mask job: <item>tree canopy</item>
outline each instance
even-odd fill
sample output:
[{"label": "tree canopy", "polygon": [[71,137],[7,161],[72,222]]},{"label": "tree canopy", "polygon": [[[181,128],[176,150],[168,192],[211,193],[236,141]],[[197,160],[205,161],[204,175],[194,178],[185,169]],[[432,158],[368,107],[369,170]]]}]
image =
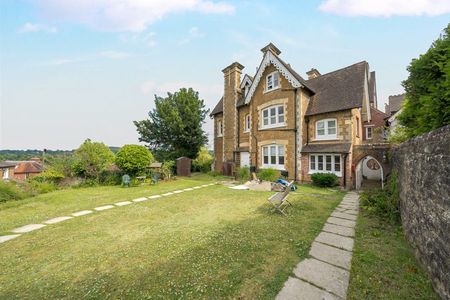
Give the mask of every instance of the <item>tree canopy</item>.
[{"label": "tree canopy", "polygon": [[153,155],[146,147],[138,145],[124,145],[116,154],[115,162],[118,167],[127,173],[131,175],[138,175],[145,172],[148,167],[153,160]]},{"label": "tree canopy", "polygon": [[208,140],[206,133],[202,130],[202,125],[209,111],[205,106],[204,101],[199,98],[199,94],[191,88],[181,88],[178,92],[170,93],[164,98],[155,95],[155,108],[149,112],[149,118],[141,121],[134,121],[140,136],[139,141],[145,142],[159,160],[172,159],[182,156],[195,158],[201,147],[206,144]]},{"label": "tree canopy", "polygon": [[443,126],[450,124],[450,23],[444,30],[443,34],[432,44],[428,51],[417,59],[413,59],[408,68],[409,76],[403,83],[406,93],[406,99],[398,118],[401,125],[404,126],[403,131],[407,138],[413,137]]},{"label": "tree canopy", "polygon": [[107,169],[107,167],[111,166],[114,161],[114,155],[112,151],[103,143],[99,142],[92,142],[89,138],[74,152],[74,162],[72,166],[73,170],[76,175],[82,176],[88,178],[94,178],[98,179],[101,172]]}]

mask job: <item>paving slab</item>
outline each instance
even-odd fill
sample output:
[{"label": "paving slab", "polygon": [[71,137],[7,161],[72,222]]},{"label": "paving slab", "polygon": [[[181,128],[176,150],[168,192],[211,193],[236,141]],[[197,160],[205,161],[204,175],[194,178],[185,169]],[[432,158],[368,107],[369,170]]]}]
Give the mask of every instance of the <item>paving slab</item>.
[{"label": "paving slab", "polygon": [[355,233],[355,231],[353,228],[326,223],[323,228],[322,230],[328,232],[337,234],[350,237],[354,237]]},{"label": "paving slab", "polygon": [[192,191],[194,189],[192,188],[188,188],[184,189],[184,191]]},{"label": "paving slab", "polygon": [[205,184],[203,185],[200,186],[202,187],[208,187],[210,185]]},{"label": "paving slab", "polygon": [[358,216],[353,215],[340,212],[333,212],[331,215],[331,216],[344,219],[356,221],[357,217]]},{"label": "paving slab", "polygon": [[343,211],[343,212],[347,214],[358,215],[359,211],[358,213],[358,210],[348,209]]},{"label": "paving slab", "polygon": [[7,241],[11,240],[20,236],[20,234],[16,234],[12,235],[8,235],[0,236],[0,244]]},{"label": "paving slab", "polygon": [[141,202],[146,201],[149,199],[145,197],[141,197],[139,198],[134,199],[131,201],[136,202]]},{"label": "paving slab", "polygon": [[27,225],[13,229],[11,232],[16,233],[24,233],[36,230],[46,226],[47,225],[41,224],[29,224]]},{"label": "paving slab", "polygon": [[349,276],[349,272],[346,270],[312,258],[308,258],[299,263],[294,270],[294,273],[298,278],[303,279],[336,295],[345,299],[348,286]]},{"label": "paving slab", "polygon": [[341,299],[311,284],[299,279],[293,277],[289,277],[289,278],[285,283],[283,288],[275,298],[277,300],[317,300],[336,300]]},{"label": "paving slab", "polygon": [[170,192],[162,194],[162,196],[166,196],[173,195],[173,192]]},{"label": "paving slab", "polygon": [[333,246],[339,248],[350,251],[352,251],[354,243],[354,241],[352,238],[326,232],[322,232],[316,237],[315,241],[318,242]]},{"label": "paving slab", "polygon": [[132,204],[132,202],[130,201],[121,201],[123,202],[118,202],[114,204],[117,206],[124,206]]},{"label": "paving slab", "polygon": [[200,189],[202,187],[198,186],[194,186],[196,187],[193,187],[193,189]]},{"label": "paving slab", "polygon": [[155,199],[163,197],[160,195],[152,195],[154,196],[149,196],[148,199]]},{"label": "paving slab", "polygon": [[185,192],[182,190],[177,190],[173,192],[175,194]]},{"label": "paving slab", "polygon": [[94,208],[96,211],[101,211],[111,209],[115,207],[112,205],[104,205],[106,206],[102,206]]},{"label": "paving slab", "polygon": [[348,227],[353,228],[355,227],[356,223],[355,221],[340,219],[342,218],[329,217],[327,221],[327,223],[329,223],[337,225],[344,226]]},{"label": "paving slab", "polygon": [[54,224],[67,220],[74,218],[70,216],[62,216],[64,217],[59,217],[53,218],[43,222],[45,224]]},{"label": "paving slab", "polygon": [[81,211],[77,211],[79,212],[72,213],[72,216],[77,217],[93,213],[93,211],[91,210],[83,210]]},{"label": "paving slab", "polygon": [[313,242],[309,255],[315,258],[320,260],[331,264],[337,266],[350,270],[351,265],[352,253],[348,251],[340,249],[317,242]]},{"label": "paving slab", "polygon": [[359,206],[356,204],[342,204],[342,203],[337,207],[341,208],[350,209],[354,209],[354,210],[358,209]]}]

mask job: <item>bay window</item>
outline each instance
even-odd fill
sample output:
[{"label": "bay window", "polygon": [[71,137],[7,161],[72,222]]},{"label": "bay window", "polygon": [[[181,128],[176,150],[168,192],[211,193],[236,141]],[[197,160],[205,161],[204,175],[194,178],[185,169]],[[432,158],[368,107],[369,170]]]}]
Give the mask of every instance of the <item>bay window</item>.
[{"label": "bay window", "polygon": [[337,139],[337,120],[335,119],[325,119],[316,122],[316,140],[324,140]]},{"label": "bay window", "polygon": [[262,154],[263,160],[262,167],[265,168],[272,168],[282,170],[284,170],[285,155],[284,150],[284,145],[269,145],[267,146],[263,146],[262,149]]},{"label": "bay window", "polygon": [[284,105],[278,105],[274,106],[271,106],[262,110],[262,124],[261,128],[263,129],[268,128],[272,128],[276,127],[285,126],[285,120]]},{"label": "bay window", "polygon": [[341,175],[341,154],[311,154],[309,158],[310,158],[309,170],[309,174],[318,173],[331,173],[335,174],[340,177]]}]

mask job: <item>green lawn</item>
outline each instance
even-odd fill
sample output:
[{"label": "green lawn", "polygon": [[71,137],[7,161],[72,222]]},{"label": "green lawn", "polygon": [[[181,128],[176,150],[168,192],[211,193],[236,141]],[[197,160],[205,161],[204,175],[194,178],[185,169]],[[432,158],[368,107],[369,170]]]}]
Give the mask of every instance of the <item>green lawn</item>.
[{"label": "green lawn", "polygon": [[[294,207],[289,210],[289,217],[283,217],[271,211],[266,199],[271,193],[233,190],[220,185],[138,203],[76,218],[29,233],[0,245],[0,299],[110,298],[203,299],[235,298],[250,299],[259,298],[272,299],[279,291],[297,263],[307,255],[310,245],[341,198],[343,193],[331,190],[303,187],[289,197]],[[0,218],[3,231],[33,222],[41,222],[46,219],[97,206],[197,185],[212,179],[195,177],[149,187],[124,189],[116,187],[104,187],[59,191],[30,199],[0,205]]]},{"label": "green lawn", "polygon": [[359,214],[356,230],[356,234],[355,247],[353,253],[350,282],[348,294],[348,299],[439,299],[432,287],[431,282],[414,257],[413,249],[408,245],[399,226],[390,225],[376,217],[368,214],[363,211]]}]

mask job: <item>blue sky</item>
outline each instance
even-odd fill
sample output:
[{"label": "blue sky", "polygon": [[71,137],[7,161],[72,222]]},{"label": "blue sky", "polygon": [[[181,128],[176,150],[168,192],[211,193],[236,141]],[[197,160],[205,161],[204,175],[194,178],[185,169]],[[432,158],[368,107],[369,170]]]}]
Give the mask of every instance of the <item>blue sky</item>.
[{"label": "blue sky", "polygon": [[[71,1],[53,0],[19,1],[2,0],[0,4],[0,96],[1,100],[0,149],[74,149],[87,137],[114,146],[138,142],[138,136],[132,121],[143,119],[154,105],[154,94],[163,95],[184,86],[197,89],[211,110],[222,94],[223,87],[221,70],[234,61],[238,61],[245,66],[244,72],[254,74],[261,57],[260,49],[271,41],[282,51],[281,57],[290,64],[302,75],[313,67],[324,73],[364,60],[368,61],[372,70],[377,72],[378,107],[383,109],[388,95],[402,93],[401,81],[407,77],[406,67],[412,59],[425,52],[450,20],[450,0],[376,0],[242,1],[172,0],[85,0]],[[211,120],[207,119],[205,129],[212,136]]]}]

